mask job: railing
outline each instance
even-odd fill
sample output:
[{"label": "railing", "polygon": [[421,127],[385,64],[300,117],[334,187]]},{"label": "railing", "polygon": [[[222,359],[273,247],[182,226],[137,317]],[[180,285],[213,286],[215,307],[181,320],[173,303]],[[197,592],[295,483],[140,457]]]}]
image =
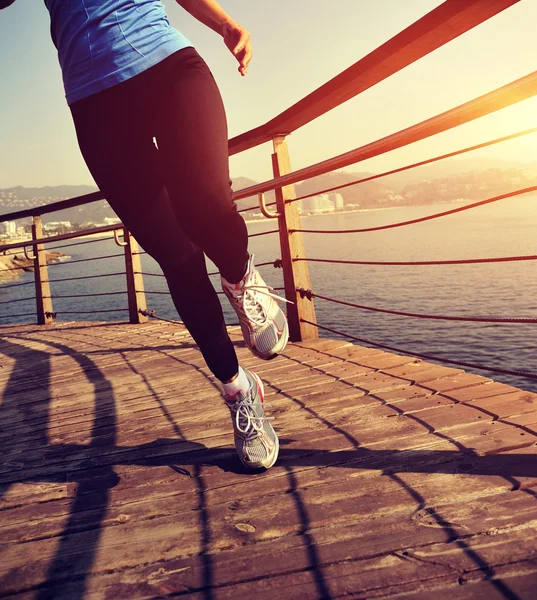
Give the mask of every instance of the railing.
[{"label": "railing", "polygon": [[[0,246],[0,252],[17,249],[23,249],[25,257],[33,263],[36,309],[35,313],[6,314],[2,316],[11,318],[36,315],[38,324],[51,324],[57,315],[53,308],[53,298],[64,299],[118,295],[127,295],[128,306],[122,309],[95,309],[89,310],[77,309],[76,311],[62,310],[62,315],[73,314],[83,314],[108,313],[121,311],[128,312],[130,322],[137,323],[147,321],[143,314],[146,308],[138,245],[123,225],[119,224],[64,234],[43,237],[41,215],[52,212],[60,202],[44,207],[3,216],[3,220],[14,220],[14,215],[18,218],[32,217],[32,240],[11,243]],[[82,275],[66,278],[49,278],[49,267],[64,263],[47,264],[45,244],[56,243],[52,249],[57,250],[83,244],[91,244],[107,240],[113,239],[123,250],[119,253],[75,260],[71,260],[68,264],[83,263],[90,261],[111,259],[123,255],[125,260],[125,271],[95,275]],[[98,279],[112,276],[126,276],[126,290],[85,294],[58,295],[52,296],[50,284],[78,280]],[[67,244],[56,244],[61,242],[107,232],[113,233],[113,238],[106,238],[99,237]],[[29,285],[33,282],[3,284],[2,289]],[[10,303],[32,300],[31,296],[10,301]],[[14,266],[12,270],[19,271],[24,270],[19,266]],[[122,232],[123,241],[119,238]],[[33,254],[28,253],[30,247]],[[69,199],[66,203],[73,203]],[[38,210],[41,214],[35,214]]]},{"label": "railing", "polygon": [[[325,330],[371,345],[403,352],[407,351],[359,338],[317,323],[313,298],[363,310],[405,316],[411,318],[489,322],[537,323],[537,319],[504,318],[483,316],[463,317],[414,313],[364,305],[318,294],[311,288],[308,263],[364,264],[389,266],[400,265],[435,265],[537,260],[536,255],[430,261],[367,261],[333,260],[321,257],[307,258],[302,235],[356,233],[400,227],[438,218],[537,190],[537,186],[521,189],[426,217],[374,227],[348,230],[304,229],[301,224],[297,202],[308,197],[381,178],[537,132],[537,128],[528,129],[348,183],[297,197],[294,184],[395,150],[507,107],[537,94],[537,71],[452,109],[371,143],[297,171],[292,171],[286,137],[292,132],[367,89],[514,4],[519,0],[448,0],[336,77],[264,125],[230,140],[230,156],[269,141],[273,142],[272,165],[274,178],[234,193],[235,200],[257,196],[260,209],[264,216],[277,222],[277,228],[255,234],[250,237],[279,233],[281,255],[273,265],[282,267],[285,295],[290,302],[288,312],[291,340],[316,338],[319,330]],[[43,238],[40,215],[104,199],[98,192],[43,207],[2,216],[2,221],[29,217],[33,219],[32,241],[0,245],[0,251],[33,247],[37,321],[43,324],[51,323],[54,317],[48,272],[44,254],[45,244],[70,240],[93,233],[114,232],[116,243],[123,247],[125,258],[129,320],[136,324],[154,315],[146,306],[143,277],[156,274],[142,272],[136,240],[120,225]],[[448,363],[537,379],[535,373],[490,367],[412,352],[417,356]],[[265,204],[264,193],[275,191],[276,202]],[[240,211],[245,212],[259,208],[257,204]],[[119,240],[118,233],[122,229],[124,241]],[[76,243],[94,243],[90,240]]]}]

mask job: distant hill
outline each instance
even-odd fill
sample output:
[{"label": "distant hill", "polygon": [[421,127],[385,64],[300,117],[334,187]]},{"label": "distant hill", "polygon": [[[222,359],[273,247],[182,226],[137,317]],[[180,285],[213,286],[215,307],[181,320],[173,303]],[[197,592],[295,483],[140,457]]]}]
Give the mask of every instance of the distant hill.
[{"label": "distant hill", "polygon": [[404,186],[413,184],[426,179],[431,180],[443,178],[456,175],[464,175],[471,172],[479,172],[491,169],[498,169],[502,170],[516,168],[524,171],[530,169],[537,170],[537,162],[532,162],[524,163],[492,158],[452,158],[416,168],[383,178],[386,183],[398,189],[402,189]]},{"label": "distant hill", "polygon": [[[296,191],[298,196],[318,193],[324,190],[346,184],[352,184],[339,190],[345,205],[358,205],[362,208],[372,208],[384,206],[403,206],[429,204],[464,199],[478,199],[512,190],[537,184],[537,163],[523,164],[491,159],[453,160],[427,166],[359,184],[350,183],[372,176],[372,173],[344,171],[328,173],[297,184]],[[93,186],[50,186],[38,188],[17,187],[0,189],[0,215],[44,205],[64,199],[80,196],[96,191]],[[43,216],[44,222],[64,220],[73,224],[102,223],[105,217],[116,216],[105,200]],[[235,177],[232,186],[235,192],[259,183],[245,177]],[[239,209],[258,205],[256,196],[237,201]],[[266,202],[274,201],[274,191],[266,194]]]},{"label": "distant hill", "polygon": [[20,199],[47,198],[55,198],[62,199],[75,197],[87,194],[98,190],[96,186],[78,185],[60,185],[58,186],[49,186],[29,188],[20,186],[2,189],[0,192],[7,194],[12,194]]}]

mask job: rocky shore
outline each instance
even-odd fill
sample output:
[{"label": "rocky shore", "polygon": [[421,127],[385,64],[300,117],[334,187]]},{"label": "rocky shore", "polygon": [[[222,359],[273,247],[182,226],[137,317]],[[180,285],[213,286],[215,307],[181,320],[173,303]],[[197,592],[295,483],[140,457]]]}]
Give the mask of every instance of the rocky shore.
[{"label": "rocky shore", "polygon": [[[27,259],[23,251],[8,251],[4,254],[0,254],[0,282],[8,281],[14,279],[24,272],[30,272],[34,270],[34,265],[33,260]],[[62,257],[66,256],[63,252],[47,251],[46,254],[47,264],[61,260]]]}]

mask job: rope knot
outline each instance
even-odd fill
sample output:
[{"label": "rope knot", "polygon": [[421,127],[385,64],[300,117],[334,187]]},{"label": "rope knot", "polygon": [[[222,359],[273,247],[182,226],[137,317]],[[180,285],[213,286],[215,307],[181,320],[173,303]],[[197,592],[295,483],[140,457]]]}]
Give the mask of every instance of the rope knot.
[{"label": "rope knot", "polygon": [[143,309],[139,309],[139,313],[142,315],[146,317],[150,317],[155,318],[157,317],[156,312],[155,310]]},{"label": "rope knot", "polygon": [[282,261],[283,260],[279,258],[275,260],[273,264],[274,268],[282,268],[283,264]]}]

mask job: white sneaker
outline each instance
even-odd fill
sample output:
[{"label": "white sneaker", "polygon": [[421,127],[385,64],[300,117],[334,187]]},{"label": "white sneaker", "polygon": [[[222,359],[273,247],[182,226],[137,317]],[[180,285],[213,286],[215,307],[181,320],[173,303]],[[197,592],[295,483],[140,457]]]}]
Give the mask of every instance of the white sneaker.
[{"label": "white sneaker", "polygon": [[267,469],[274,465],[278,457],[279,449],[279,442],[278,437],[269,421],[270,417],[265,417],[264,406],[264,394],[263,385],[259,377],[251,371],[244,369],[249,385],[248,392],[239,392],[233,396],[223,396],[230,411],[234,430],[235,447],[240,459],[245,466],[254,470],[263,468]]},{"label": "white sneaker", "polygon": [[275,300],[287,302],[287,300],[277,295],[272,287],[266,285],[253,263],[253,255],[250,255],[246,273],[242,280],[236,284],[229,283],[222,277],[222,288],[238,316],[242,332],[245,340],[252,353],[258,357],[267,360],[273,358],[285,348],[288,340],[288,323],[285,315]]}]

